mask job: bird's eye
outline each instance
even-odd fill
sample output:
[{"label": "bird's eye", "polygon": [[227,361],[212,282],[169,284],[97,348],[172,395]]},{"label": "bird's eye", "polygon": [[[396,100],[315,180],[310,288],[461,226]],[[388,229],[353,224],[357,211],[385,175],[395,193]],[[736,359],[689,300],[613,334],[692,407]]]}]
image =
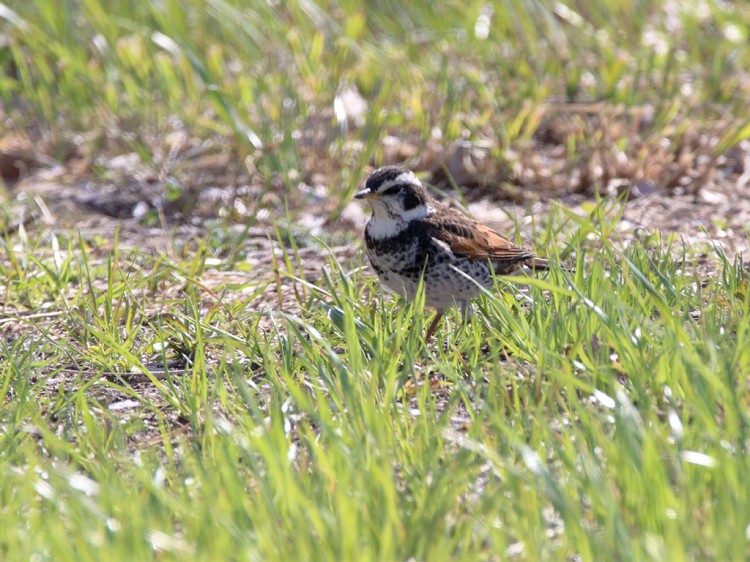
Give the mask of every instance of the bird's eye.
[{"label": "bird's eye", "polygon": [[393,186],[386,190],[382,195],[389,196],[395,195],[401,191],[401,186]]}]

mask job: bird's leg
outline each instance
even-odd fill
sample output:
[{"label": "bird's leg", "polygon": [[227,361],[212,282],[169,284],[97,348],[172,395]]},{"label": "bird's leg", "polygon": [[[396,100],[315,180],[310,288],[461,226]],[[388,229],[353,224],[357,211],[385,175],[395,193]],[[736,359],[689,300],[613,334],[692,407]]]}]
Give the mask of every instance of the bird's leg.
[{"label": "bird's leg", "polygon": [[465,325],[466,324],[470,323],[473,316],[473,306],[468,302],[464,302],[461,307],[462,313],[462,319]]},{"label": "bird's leg", "polygon": [[455,336],[455,341],[459,341],[463,336],[464,332],[469,328],[470,323],[473,316],[473,309],[472,305],[468,301],[456,303],[460,307],[461,315],[461,322],[458,327],[458,330]]},{"label": "bird's leg", "polygon": [[425,338],[425,342],[429,342],[436,329],[439,322],[443,315],[443,313],[438,311],[435,318],[430,325],[426,333]]}]

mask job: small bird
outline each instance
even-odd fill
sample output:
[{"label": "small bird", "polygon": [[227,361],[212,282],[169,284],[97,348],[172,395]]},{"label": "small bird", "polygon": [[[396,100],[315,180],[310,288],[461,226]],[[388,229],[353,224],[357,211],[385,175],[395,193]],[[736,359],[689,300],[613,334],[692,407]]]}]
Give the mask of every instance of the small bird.
[{"label": "small bird", "polygon": [[533,251],[511,242],[487,226],[437,201],[426,189],[412,171],[396,166],[384,166],[375,171],[367,179],[365,189],[356,194],[354,198],[368,201],[372,209],[372,215],[365,228],[365,237],[368,258],[378,275],[389,288],[409,300],[414,300],[421,278],[423,282],[426,305],[437,309],[437,315],[429,327],[424,340],[429,341],[445,311],[452,306],[460,307],[466,319],[472,315],[470,300],[481,293],[477,283],[487,289],[493,285],[493,274],[506,275],[526,267],[535,270],[548,270],[548,261],[537,257]]}]

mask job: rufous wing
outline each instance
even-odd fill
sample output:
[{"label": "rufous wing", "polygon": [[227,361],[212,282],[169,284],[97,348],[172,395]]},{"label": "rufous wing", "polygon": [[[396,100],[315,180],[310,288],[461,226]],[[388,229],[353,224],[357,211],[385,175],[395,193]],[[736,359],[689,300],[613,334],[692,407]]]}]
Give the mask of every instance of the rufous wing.
[{"label": "rufous wing", "polygon": [[474,260],[511,261],[515,262],[536,257],[533,252],[508,240],[484,224],[462,217],[463,220],[447,220],[443,221],[433,229],[432,236],[448,245],[454,253]]}]

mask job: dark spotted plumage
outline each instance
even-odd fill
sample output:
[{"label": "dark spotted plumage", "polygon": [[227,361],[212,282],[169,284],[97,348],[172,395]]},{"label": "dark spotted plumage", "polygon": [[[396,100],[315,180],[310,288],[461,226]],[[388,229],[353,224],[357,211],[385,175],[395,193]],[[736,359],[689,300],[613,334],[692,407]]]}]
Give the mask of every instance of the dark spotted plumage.
[{"label": "dark spotted plumage", "polygon": [[426,304],[437,309],[439,314],[428,331],[427,339],[432,334],[442,313],[451,306],[458,306],[468,315],[471,311],[469,301],[480,293],[477,283],[485,288],[492,285],[492,272],[499,275],[508,274],[522,268],[547,269],[547,261],[536,257],[533,251],[513,243],[488,227],[455,210],[443,205],[431,196],[411,171],[394,166],[386,166],[373,172],[366,182],[366,188],[354,197],[370,202],[373,214],[365,229],[365,239],[369,260],[383,282],[391,289],[409,299],[413,299],[423,274]]}]

